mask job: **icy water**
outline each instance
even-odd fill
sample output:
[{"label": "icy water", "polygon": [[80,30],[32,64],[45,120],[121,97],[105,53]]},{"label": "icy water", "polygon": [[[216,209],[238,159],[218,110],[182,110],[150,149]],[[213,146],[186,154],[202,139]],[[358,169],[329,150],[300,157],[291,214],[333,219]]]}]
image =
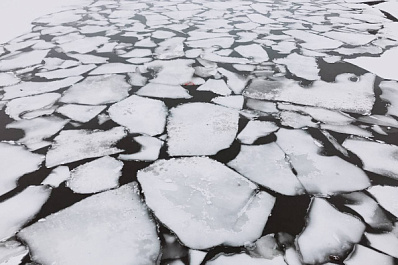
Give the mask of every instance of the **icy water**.
[{"label": "icy water", "polygon": [[32,31],[0,46],[0,106],[0,165],[3,170],[0,179],[0,264],[85,265],[89,264],[240,265],[293,265],[304,264],[389,265],[398,263],[398,74],[395,64],[398,60],[398,6],[395,2],[323,1],[155,1],[99,1],[90,5],[44,16],[33,21]]}]

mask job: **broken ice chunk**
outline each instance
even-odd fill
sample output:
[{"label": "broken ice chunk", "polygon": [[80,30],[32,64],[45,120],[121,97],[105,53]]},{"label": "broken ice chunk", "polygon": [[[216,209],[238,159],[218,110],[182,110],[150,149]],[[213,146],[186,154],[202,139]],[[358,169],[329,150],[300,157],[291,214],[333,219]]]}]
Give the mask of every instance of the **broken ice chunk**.
[{"label": "broken ice chunk", "polygon": [[136,183],[132,183],[113,190],[94,195],[81,201],[34,224],[22,230],[18,235],[28,246],[31,251],[32,260],[43,265],[60,264],[64,265],[89,264],[105,265],[110,264],[129,265],[156,264],[160,250],[160,244],[156,230],[156,225],[149,215],[146,206],[142,203]]},{"label": "broken ice chunk", "polygon": [[9,86],[14,85],[20,82],[20,79],[12,73],[0,73],[0,87]]},{"label": "broken ice chunk", "polygon": [[354,165],[349,163],[337,156],[323,156],[319,154],[319,148],[314,142],[311,136],[304,131],[300,130],[294,130],[280,129],[277,133],[277,143],[288,156],[293,167],[297,173],[298,178],[308,193],[312,194],[331,195],[338,193],[349,192],[365,189],[370,186],[370,182],[366,174],[359,168]]},{"label": "broken ice chunk", "polygon": [[167,39],[160,43],[159,42],[159,46],[155,49],[155,54],[158,59],[171,59],[175,58],[182,57],[185,55],[184,50],[184,42],[186,38],[182,37],[176,37],[168,39]]},{"label": "broken ice chunk", "polygon": [[22,263],[22,259],[29,253],[29,250],[23,245],[19,242],[14,240],[11,240],[0,243],[0,264],[5,265],[18,265]]},{"label": "broken ice chunk", "polygon": [[398,217],[398,187],[382,186],[376,185],[378,186],[373,186],[368,189],[368,190],[376,199],[381,206],[391,213],[397,217]]},{"label": "broken ice chunk", "polygon": [[15,98],[28,96],[46,93],[55,91],[65,87],[68,87],[78,82],[84,78],[79,76],[77,77],[71,77],[64,79],[55,81],[47,82],[23,82],[19,84],[12,86],[4,88],[5,93],[3,99],[7,100]]},{"label": "broken ice chunk", "polygon": [[181,86],[179,85],[170,85],[164,84],[150,83],[140,88],[136,93],[137,95],[150,97],[161,98],[172,98],[176,99],[179,98],[183,98],[188,99],[193,97],[188,93],[188,91]]},{"label": "broken ice chunk", "polygon": [[91,52],[98,48],[100,46],[107,43],[110,39],[108,37],[100,36],[96,36],[92,37],[87,37],[79,39],[59,45],[60,48],[65,52],[75,52],[80,53],[82,54]]},{"label": "broken ice chunk", "polygon": [[352,254],[344,261],[344,264],[349,265],[354,265],[373,264],[387,265],[391,265],[395,264],[393,258],[389,256],[373,250],[371,249],[358,244],[359,245],[356,245],[354,250]]},{"label": "broken ice chunk", "polygon": [[373,135],[372,133],[355,125],[350,125],[352,124],[346,125],[337,125],[321,124],[320,127],[321,129],[328,130],[336,132],[350,135],[354,135],[364,137],[372,137]]},{"label": "broken ice chunk", "polygon": [[6,128],[20,129],[24,131],[24,137],[18,140],[17,142],[25,145],[29,150],[34,151],[49,145],[52,143],[44,140],[44,139],[49,138],[54,135],[62,129],[69,121],[56,117],[39,117],[34,119],[26,120],[19,120],[11,123],[6,126]]},{"label": "broken ice chunk", "polygon": [[365,222],[373,228],[378,229],[385,229],[392,228],[392,224],[377,203],[377,202],[363,192],[352,192],[354,193],[340,195],[346,200],[345,206],[346,206],[352,209],[362,216]]},{"label": "broken ice chunk", "polygon": [[274,124],[275,123],[264,121],[259,121],[255,120],[253,121],[249,121],[245,128],[240,132],[237,138],[239,139],[241,143],[248,144],[253,144],[258,138],[266,136],[273,132],[277,131],[280,128]]},{"label": "broken ice chunk", "polygon": [[323,34],[323,35],[330,38],[341,41],[348,44],[357,46],[361,46],[365,45],[374,40],[377,38],[375,35],[367,34],[362,34],[350,32],[330,31]]},{"label": "broken ice chunk", "polygon": [[81,82],[74,85],[65,92],[62,97],[60,101],[64,103],[73,103],[93,105],[97,105],[117,102],[125,98],[129,95],[128,92],[131,87],[126,81],[124,77],[120,75],[104,75],[102,76],[90,76]]},{"label": "broken ice chunk", "polygon": [[114,158],[107,156],[103,157],[79,166],[71,171],[71,177],[67,180],[67,185],[70,189],[76,193],[80,193],[85,194],[95,193],[115,188],[119,186],[118,180],[121,175],[121,171],[123,167],[123,162],[119,161]]},{"label": "broken ice chunk", "polygon": [[32,50],[34,51],[18,53],[9,57],[5,58],[1,58],[0,63],[0,71],[6,71],[13,70],[21,68],[24,68],[35,65],[40,64],[46,56],[48,54],[49,50]]},{"label": "broken ice chunk", "polygon": [[267,52],[258,44],[252,44],[248,45],[240,45],[233,49],[244,57],[248,58],[252,58],[254,62],[259,63],[261,63],[269,60],[269,58]]},{"label": "broken ice chunk", "polygon": [[115,127],[107,131],[101,131],[97,130],[93,131],[83,130],[63,130],[54,140],[55,142],[47,153],[46,160],[46,166],[49,168],[59,165],[81,160],[87,158],[91,158],[120,153],[123,151],[113,146],[127,134],[123,127]]},{"label": "broken ice chunk", "polygon": [[23,227],[23,225],[35,217],[49,197],[51,192],[50,188],[42,186],[29,186],[24,190],[16,195],[0,203],[0,214],[3,218],[0,219],[0,242],[11,237]]},{"label": "broken ice chunk", "polygon": [[59,187],[60,184],[70,178],[70,171],[68,167],[66,166],[59,166],[55,168],[51,171],[51,172],[41,184],[44,185],[48,185],[55,188]]},{"label": "broken ice chunk", "polygon": [[[242,246],[245,242],[254,240],[261,236],[262,231],[275,202],[275,198],[265,192],[256,192],[257,186],[252,183],[237,173],[218,162],[205,157],[193,157],[167,160],[159,160],[148,167],[138,172],[137,176],[145,195],[146,202],[160,221],[172,230],[186,246],[196,249],[205,249],[222,244],[232,246]],[[225,207],[226,203],[230,206]]]},{"label": "broken ice chunk", "polygon": [[246,78],[238,74],[227,70],[223,68],[218,68],[217,71],[227,78],[227,84],[229,87],[234,93],[235,94],[241,94],[243,90],[244,90],[249,79]]},{"label": "broken ice chunk", "polygon": [[108,60],[108,58],[88,54],[84,54],[68,53],[67,56],[74,58],[80,62],[84,64],[99,64],[106,63]]},{"label": "broken ice chunk", "polygon": [[315,58],[311,57],[303,56],[296,53],[292,53],[286,57],[274,60],[275,63],[282,64],[286,65],[286,66],[291,73],[296,76],[307,80],[319,80],[320,78],[319,73],[320,69],[319,69]]},{"label": "broken ice chunk", "polygon": [[119,154],[118,159],[129,161],[133,160],[138,161],[154,161],[158,159],[161,147],[162,147],[163,143],[162,141],[154,137],[148,136],[142,135],[144,136],[138,136],[133,138],[134,140],[135,141],[141,145],[141,148],[139,152],[132,154]]},{"label": "broken ice chunk", "polygon": [[227,85],[224,80],[220,79],[219,80],[213,79],[208,79],[205,84],[204,84],[197,88],[197,91],[210,91],[216,94],[222,95],[227,96],[225,95],[230,95],[232,92]]},{"label": "broken ice chunk", "polygon": [[313,198],[309,211],[307,225],[297,239],[297,244],[300,250],[304,263],[309,264],[314,264],[323,263],[329,261],[329,256],[333,255],[342,258],[346,252],[350,250],[354,244],[360,241],[365,229],[365,225],[358,219],[351,215],[340,212],[331,205],[326,200],[319,198]]},{"label": "broken ice chunk", "polygon": [[12,118],[15,120],[21,120],[20,116],[25,113],[36,110],[45,108],[49,108],[62,96],[57,93],[47,93],[44,94],[14,99],[8,102],[5,112]]},{"label": "broken ice chunk", "polygon": [[107,107],[102,105],[94,106],[81,105],[73,104],[67,104],[62,106],[57,109],[57,112],[73,120],[80,122],[85,123],[93,119],[94,118],[106,108]]},{"label": "broken ice chunk", "polygon": [[93,64],[89,64],[87,65],[81,65],[74,67],[65,69],[61,69],[52,71],[36,73],[35,75],[41,77],[48,79],[54,79],[65,78],[75,76],[79,76],[89,71],[90,71],[96,67],[97,66]]},{"label": "broken ice chunk", "polygon": [[244,176],[257,183],[281,194],[290,196],[303,194],[305,192],[302,186],[293,172],[288,162],[286,161],[285,154],[275,143],[267,144],[266,145],[252,146],[241,145],[241,149],[240,152],[236,158],[228,163],[228,165]]},{"label": "broken ice chunk", "polygon": [[355,154],[362,160],[364,169],[373,172],[393,178],[398,179],[398,159],[396,155],[398,151],[398,147],[394,145],[384,144],[365,140],[355,139],[348,139],[343,143],[343,147],[351,151]]},{"label": "broken ice chunk", "polygon": [[305,42],[300,44],[300,45],[305,48],[312,50],[313,50],[335,49],[343,45],[343,42],[325,37],[320,35],[315,34],[302,30],[287,30],[282,32],[293,37],[300,40],[304,41]]},{"label": "broken ice chunk", "polygon": [[244,253],[243,254],[239,254],[229,255],[228,256],[224,255],[219,256],[215,259],[205,263],[208,265],[226,265],[224,264],[233,265],[241,265],[245,264],[256,265],[287,265],[287,264],[284,260],[282,255],[277,256],[272,259],[256,258],[251,257]]},{"label": "broken ice chunk", "polygon": [[175,59],[177,60],[162,61],[158,60],[145,64],[146,68],[152,69],[157,73],[156,77],[150,81],[154,83],[174,85],[183,85],[191,81],[195,70],[190,66],[196,61],[189,59]]},{"label": "broken ice chunk", "polygon": [[246,100],[246,106],[251,109],[256,110],[267,113],[274,113],[278,112],[278,109],[276,108],[276,104],[272,102],[270,102],[259,100],[248,98]]},{"label": "broken ice chunk", "polygon": [[204,39],[200,40],[196,40],[186,41],[185,43],[188,47],[193,48],[208,48],[215,47],[228,48],[232,46],[234,42],[234,39],[231,37],[220,37],[218,38]]},{"label": "broken ice chunk", "polygon": [[141,75],[142,74],[138,71],[134,73],[128,73],[129,81],[129,83],[133,86],[144,86],[146,84],[147,80],[147,78]]},{"label": "broken ice chunk", "polygon": [[125,58],[138,57],[142,57],[151,56],[152,54],[151,50],[149,49],[134,49],[126,53],[119,55],[121,57]]},{"label": "broken ice chunk", "polygon": [[345,61],[360,67],[381,77],[381,78],[388,79],[398,80],[398,72],[390,65],[395,65],[398,59],[398,47],[394,47],[384,52],[381,56],[377,57],[360,57],[353,59],[345,59]]},{"label": "broken ice chunk", "polygon": [[235,139],[238,128],[239,113],[235,110],[212,104],[206,103],[188,103],[171,109],[167,125],[168,137],[168,153],[172,156],[176,156],[213,155],[219,151],[230,146]]},{"label": "broken ice chunk", "polygon": [[249,87],[244,92],[244,96],[256,99],[282,101],[305,105],[345,111],[350,112],[364,114],[369,114],[373,107],[375,101],[374,88],[375,75],[368,73],[359,77],[348,73],[337,75],[335,82],[331,83],[320,80],[314,81],[312,85],[308,87],[301,87],[298,82],[288,79],[283,79],[276,81],[272,81],[259,79],[253,80]]},{"label": "broken ice chunk", "polygon": [[111,119],[117,123],[127,128],[130,133],[137,133],[146,134],[152,136],[160,134],[164,131],[164,129],[168,112],[166,105],[161,101],[133,95],[111,106],[108,111]]},{"label": "broken ice chunk", "polygon": [[221,97],[223,96],[217,97],[212,99],[211,102],[227,107],[241,110],[243,107],[244,101],[244,97],[240,95],[231,95],[233,96],[229,96]]},{"label": "broken ice chunk", "polygon": [[282,111],[279,115],[281,120],[281,124],[287,126],[294,128],[313,127],[317,127],[317,124],[313,122],[311,117],[309,116],[300,114],[296,112],[290,111]]}]

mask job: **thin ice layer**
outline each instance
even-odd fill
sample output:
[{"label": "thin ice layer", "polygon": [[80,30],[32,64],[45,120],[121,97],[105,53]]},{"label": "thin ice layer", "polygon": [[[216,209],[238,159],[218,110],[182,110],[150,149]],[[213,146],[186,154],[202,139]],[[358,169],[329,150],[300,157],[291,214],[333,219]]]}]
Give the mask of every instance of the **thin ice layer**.
[{"label": "thin ice layer", "polygon": [[254,146],[241,145],[241,149],[237,157],[228,163],[228,165],[247,178],[265,187],[284,195],[293,196],[303,194],[305,191],[295,175],[285,157],[285,153],[274,143],[269,144]]},{"label": "thin ice layer", "polygon": [[172,156],[212,155],[223,149],[228,148],[235,139],[238,128],[239,112],[235,110],[212,104],[206,103],[188,103],[171,109],[167,125],[168,139],[167,143],[168,147],[168,153]]},{"label": "thin ice layer", "polygon": [[62,97],[60,101],[66,103],[73,103],[93,105],[97,105],[116,102],[125,98],[128,96],[128,91],[130,90],[131,86],[126,82],[124,77],[120,75],[105,75],[103,76],[98,76],[88,77],[80,83],[74,85],[65,92]]},{"label": "thin ice layer", "polygon": [[331,195],[338,193],[350,192],[364,189],[370,186],[370,182],[366,174],[359,168],[354,165],[349,163],[337,156],[324,156],[320,155],[320,148],[314,142],[313,138],[303,130],[294,130],[280,129],[277,133],[277,143],[285,153],[289,156],[290,162],[295,170],[300,181],[308,193],[312,194]]},{"label": "thin ice layer", "polygon": [[375,99],[373,86],[375,81],[375,75],[368,73],[358,77],[349,73],[337,75],[334,83],[326,82],[321,80],[315,81],[308,87],[303,87],[296,81],[288,79],[282,79],[278,81],[273,81],[257,79],[253,81],[249,87],[244,91],[244,95],[251,98],[264,100],[283,101],[299,104],[356,113],[365,114],[369,114],[372,110]]},{"label": "thin ice layer", "polygon": [[260,237],[276,199],[265,192],[256,192],[257,186],[222,164],[204,156],[166,160],[159,160],[148,167],[138,172],[138,179],[142,187],[147,203],[159,220],[172,230],[186,246],[196,249],[204,249],[223,244],[231,246],[240,246],[248,241],[252,241]]},{"label": "thin ice layer", "polygon": [[62,265],[90,264],[105,265],[113,264],[130,265],[155,264],[158,258],[160,250],[160,244],[156,230],[156,225],[149,215],[146,206],[142,203],[136,183],[131,183],[118,189],[105,192],[87,198],[22,230],[18,235],[30,247],[32,260],[43,265],[57,264]]},{"label": "thin ice layer", "polygon": [[325,200],[325,199],[317,198],[313,198],[309,211],[307,225],[297,239],[297,244],[300,250],[304,263],[311,264],[326,263],[331,255],[341,257],[352,248],[354,244],[360,241],[365,229],[365,225],[358,219],[351,215],[340,212],[331,205]]},{"label": "thin ice layer", "polygon": [[164,129],[168,112],[166,105],[161,101],[133,95],[128,98],[121,101],[111,106],[108,111],[111,119],[117,123],[127,128],[130,133],[137,133],[146,134],[152,136],[160,134],[164,131]]},{"label": "thin ice layer", "polygon": [[26,174],[37,170],[41,165],[44,158],[42,155],[32,153],[25,149],[23,146],[13,145],[6,143],[0,142],[0,167],[2,170],[0,181],[0,195],[1,195],[17,187],[17,180],[22,176]]},{"label": "thin ice layer", "polygon": [[116,159],[108,156],[104,156],[104,157],[97,159],[79,166],[71,171],[71,178],[67,181],[67,185],[70,189],[76,193],[80,193],[85,194],[95,193],[115,188],[119,186],[118,180],[121,175],[121,171],[123,167],[123,162],[119,161]]},{"label": "thin ice layer", "polygon": [[21,192],[6,200],[0,203],[0,214],[3,218],[0,219],[0,242],[11,237],[23,227],[23,225],[35,217],[49,197],[51,193],[51,189],[47,187],[43,186],[29,186]]},{"label": "thin ice layer", "polygon": [[97,157],[119,153],[123,151],[113,146],[127,134],[123,127],[115,127],[107,131],[102,131],[96,130],[92,131],[86,130],[63,130],[54,140],[55,142],[47,153],[46,158],[46,166],[49,168],[59,165],[81,160],[84,159]]},{"label": "thin ice layer", "polygon": [[362,160],[364,169],[373,172],[393,178],[398,179],[398,159],[396,155],[398,151],[398,147],[394,145],[384,144],[365,140],[357,139],[348,139],[344,141],[343,146],[358,156]]}]

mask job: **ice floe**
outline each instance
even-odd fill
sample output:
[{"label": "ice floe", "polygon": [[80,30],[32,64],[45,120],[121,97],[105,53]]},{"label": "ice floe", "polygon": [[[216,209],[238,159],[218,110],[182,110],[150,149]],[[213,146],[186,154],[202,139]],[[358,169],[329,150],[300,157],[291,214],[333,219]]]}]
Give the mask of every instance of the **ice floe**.
[{"label": "ice floe", "polygon": [[[274,197],[265,192],[256,192],[256,186],[235,172],[220,163],[205,157],[192,157],[167,160],[159,160],[150,166],[138,172],[138,179],[143,189],[148,206],[153,210],[158,219],[171,229],[185,245],[195,249],[205,249],[222,244],[234,246],[240,246],[247,242],[259,238],[266,223],[275,201]],[[230,207],[225,207],[226,202]]]},{"label": "ice floe", "polygon": [[213,79],[208,79],[205,84],[202,85],[197,88],[198,91],[210,91],[216,94],[226,96],[231,94],[232,92],[227,85],[224,80],[220,79],[219,80]]},{"label": "ice floe", "polygon": [[59,165],[81,160],[84,159],[97,157],[119,153],[124,151],[113,146],[124,137],[125,137],[127,133],[123,127],[115,127],[107,131],[101,131],[97,130],[93,131],[85,130],[63,130],[54,140],[55,142],[47,153],[46,158],[46,166],[49,168]]},{"label": "ice floe", "polygon": [[[129,95],[128,92],[130,90],[131,86],[126,82],[124,77],[120,75],[105,75],[103,76],[90,76],[85,79],[81,82],[74,85],[65,92],[62,97],[60,101],[64,103],[74,103],[92,105],[96,105],[109,103],[113,103],[121,100],[125,98]],[[91,95],[97,95],[94,97]]]},{"label": "ice floe", "polygon": [[303,56],[296,53],[291,53],[293,54],[290,54],[285,58],[278,59],[274,60],[275,63],[282,64],[286,65],[289,71],[296,76],[302,78],[309,80],[320,80],[319,71],[320,70],[318,66],[315,58],[311,57]]},{"label": "ice floe", "polygon": [[47,93],[44,94],[14,99],[8,102],[5,112],[12,118],[15,120],[21,120],[20,116],[25,113],[41,109],[47,109],[53,106],[58,99],[62,96],[57,93]]},{"label": "ice floe", "polygon": [[170,110],[170,114],[167,125],[168,139],[167,138],[168,153],[172,156],[214,155],[221,150],[229,147],[235,139],[238,128],[239,113],[235,110],[212,104],[206,103],[188,103],[177,107]]},{"label": "ice floe", "polygon": [[118,157],[119,159],[127,161],[133,160],[136,161],[153,161],[157,160],[159,156],[160,150],[163,144],[163,142],[157,138],[149,136],[144,135],[142,136],[138,136],[133,138],[137,143],[141,145],[141,149],[137,153],[131,154],[120,154]]},{"label": "ice floe", "polygon": [[71,171],[71,177],[67,181],[67,186],[76,193],[81,193],[85,194],[90,193],[95,193],[110,189],[115,188],[119,186],[118,180],[121,175],[121,171],[123,167],[123,162],[117,160],[117,159],[107,156],[103,157],[95,160],[84,164],[79,166]]},{"label": "ice floe", "polygon": [[228,163],[228,165],[247,178],[261,185],[279,193],[290,196],[302,194],[305,192],[302,186],[297,178],[294,174],[285,156],[285,153],[274,143],[264,145],[252,146],[242,145],[238,156],[233,160]]},{"label": "ice floe", "polygon": [[296,172],[299,180],[308,193],[314,194],[331,195],[337,193],[350,192],[364,189],[370,186],[370,182],[366,174],[359,168],[336,156],[323,156],[319,154],[319,148],[314,142],[311,136],[302,130],[294,130],[280,129],[277,133],[277,143],[288,156],[289,160]]},{"label": "ice floe", "polygon": [[231,96],[227,96],[223,97],[223,96],[213,98],[211,101],[211,102],[227,107],[237,109],[242,109],[244,104],[244,97],[240,95],[233,95]]},{"label": "ice floe", "polygon": [[263,62],[268,61],[269,58],[267,53],[260,45],[256,44],[252,44],[248,45],[240,45],[233,49],[237,52],[243,56],[243,57],[252,58],[254,62],[258,63],[262,63]]},{"label": "ice floe", "polygon": [[80,65],[70,68],[56,70],[52,71],[44,72],[37,73],[36,76],[42,77],[48,79],[57,79],[70,77],[75,76],[79,76],[95,68],[96,66],[92,64],[87,64],[89,65]]},{"label": "ice floe", "polygon": [[[136,183],[122,186],[118,189],[105,192],[87,198],[22,230],[18,235],[28,246],[31,251],[32,260],[44,265],[57,264],[109,264],[116,263],[122,265],[156,264],[160,250],[160,243],[156,231],[156,225],[149,215],[146,206],[142,203]],[[50,247],[54,251],[47,251]]]},{"label": "ice floe", "polygon": [[362,161],[364,169],[373,172],[393,178],[398,179],[398,166],[397,159],[396,155],[398,151],[398,147],[394,145],[384,144],[376,142],[369,141],[358,139],[348,139],[343,143],[343,147],[351,151],[359,157]]},{"label": "ice floe", "polygon": [[161,98],[172,98],[176,99],[183,98],[188,99],[193,97],[188,93],[188,91],[181,86],[179,85],[172,85],[153,83],[148,83],[148,84],[139,89],[136,93],[137,95],[150,97]]},{"label": "ice floe", "polygon": [[92,106],[73,104],[65,104],[57,109],[56,111],[61,114],[75,121],[85,123],[93,119],[94,118],[106,108],[106,106],[99,105],[97,106]]},{"label": "ice floe", "polygon": [[384,186],[376,185],[378,186],[373,186],[368,189],[368,190],[376,199],[381,206],[391,213],[397,217],[398,217],[398,187]]},{"label": "ice floe", "polygon": [[2,58],[0,62],[0,71],[6,71],[33,66],[41,63],[46,56],[48,54],[49,50],[36,50],[24,53],[19,53],[12,56],[6,58]]},{"label": "ice floe", "polygon": [[55,168],[54,168],[48,176],[43,180],[41,184],[44,185],[48,185],[55,188],[59,187],[60,184],[70,178],[70,171],[68,167],[66,166],[59,166]]},{"label": "ice floe", "polygon": [[365,229],[365,225],[358,219],[351,215],[340,212],[331,205],[326,200],[319,198],[313,198],[309,211],[307,225],[297,239],[297,244],[300,250],[304,263],[309,264],[315,264],[329,262],[329,256],[333,255],[342,258],[346,252],[350,250],[354,244],[359,242],[361,239]]},{"label": "ice floe", "polygon": [[9,86],[14,85],[20,82],[20,79],[11,72],[7,73],[7,72],[3,73],[0,73],[0,87]]},{"label": "ice floe", "polygon": [[344,264],[349,265],[375,264],[386,265],[391,265],[395,264],[393,258],[389,256],[373,250],[371,249],[358,244],[355,248],[353,252],[349,257],[349,258],[344,261]]},{"label": "ice floe", "polygon": [[[26,223],[35,217],[49,197],[51,193],[51,189],[47,187],[41,186],[30,186],[26,188],[26,189],[12,197],[0,203],[0,213],[3,217],[0,221],[0,241],[7,239],[14,236]],[[18,207],[18,211],[14,210]]]},{"label": "ice floe", "polygon": [[166,105],[161,101],[133,95],[111,106],[108,111],[111,119],[117,123],[126,127],[130,133],[137,133],[146,134],[152,136],[160,134],[164,131],[164,129],[168,112]]},{"label": "ice floe", "polygon": [[241,142],[245,144],[253,144],[258,138],[266,136],[278,130],[280,128],[271,122],[253,120],[255,121],[249,121],[247,125],[245,127],[239,134],[237,138]]}]

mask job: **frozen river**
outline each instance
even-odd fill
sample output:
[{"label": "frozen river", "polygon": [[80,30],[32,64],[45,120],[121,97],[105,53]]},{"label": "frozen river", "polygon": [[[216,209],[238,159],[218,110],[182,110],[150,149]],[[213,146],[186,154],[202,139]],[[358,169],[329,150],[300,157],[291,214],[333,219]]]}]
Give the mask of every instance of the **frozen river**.
[{"label": "frozen river", "polygon": [[[79,3],[74,0],[73,7],[46,6],[48,11],[63,10],[33,19],[30,31],[0,45],[0,254],[0,265],[298,265],[311,264],[398,265],[398,56],[398,1],[317,0],[199,1],[99,1]],[[7,13],[17,21],[30,21],[36,13],[17,18],[16,7]],[[9,28],[0,39],[17,34]]]}]

